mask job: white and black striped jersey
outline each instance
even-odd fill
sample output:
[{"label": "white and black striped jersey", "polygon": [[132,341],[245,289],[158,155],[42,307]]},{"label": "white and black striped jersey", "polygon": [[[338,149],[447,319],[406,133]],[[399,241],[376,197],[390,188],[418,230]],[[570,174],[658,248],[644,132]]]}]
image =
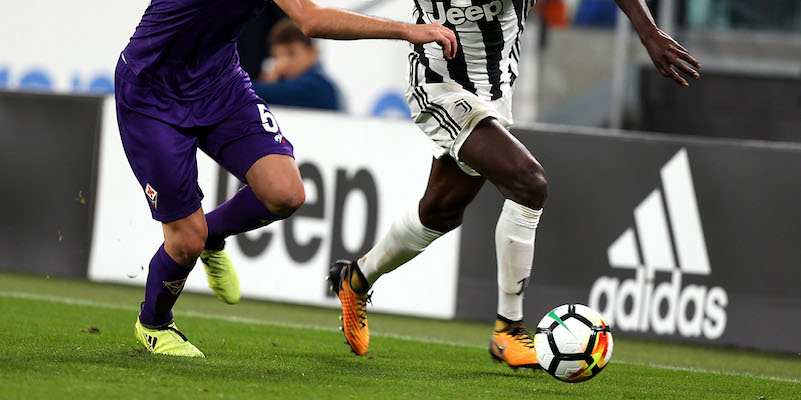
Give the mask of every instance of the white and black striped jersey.
[{"label": "white and black striped jersey", "polygon": [[514,82],[518,75],[518,64],[520,56],[520,42],[528,12],[536,0],[414,0],[414,18],[418,24],[438,22],[455,31],[459,47],[456,56],[451,60],[445,60],[441,48],[436,42],[423,45],[412,45],[413,51],[410,55],[410,82],[413,87],[425,83],[453,82],[482,98],[488,100],[495,100],[511,94]]}]

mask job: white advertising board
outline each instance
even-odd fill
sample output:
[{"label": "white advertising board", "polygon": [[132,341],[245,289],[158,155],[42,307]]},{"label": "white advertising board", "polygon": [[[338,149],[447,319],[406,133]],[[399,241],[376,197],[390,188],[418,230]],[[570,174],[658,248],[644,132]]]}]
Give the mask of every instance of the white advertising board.
[{"label": "white advertising board", "polygon": [[[336,307],[338,301],[327,294],[328,283],[324,280],[331,260],[341,258],[339,252],[359,254],[360,249],[368,248],[388,229],[394,218],[417,203],[424,190],[431,161],[430,144],[411,122],[348,117],[338,114],[279,109],[273,111],[284,134],[294,144],[297,162],[306,173],[304,178],[307,194],[307,205],[322,204],[320,215],[297,215],[288,221],[278,222],[238,238],[229,238],[226,247],[237,268],[244,297]],[[151,219],[147,201],[127,162],[119,136],[113,98],[108,98],[104,107],[98,166],[98,178],[89,279],[97,281],[144,285],[149,260],[162,241],[161,224]],[[440,318],[452,318],[455,312],[459,232],[453,232],[433,243],[424,254],[378,281],[374,287],[374,310]],[[227,173],[221,174],[215,162],[198,152],[199,183],[206,196],[203,202],[204,210],[209,211],[218,203],[218,197],[229,198],[237,188],[238,181]],[[202,266],[197,266],[187,281],[186,290],[210,293]],[[286,223],[293,224],[287,235]],[[309,245],[316,238],[320,244]],[[410,290],[424,295],[410,295]]]}]

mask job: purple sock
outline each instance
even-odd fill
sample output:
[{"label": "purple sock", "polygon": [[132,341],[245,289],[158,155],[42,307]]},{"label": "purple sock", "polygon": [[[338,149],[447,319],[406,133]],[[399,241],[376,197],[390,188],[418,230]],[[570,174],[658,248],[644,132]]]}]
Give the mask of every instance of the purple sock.
[{"label": "purple sock", "polygon": [[230,199],[210,212],[206,214],[208,233],[205,248],[212,250],[221,250],[224,246],[224,240],[229,236],[249,231],[267,225],[272,222],[286,218],[273,214],[255,195],[250,186],[245,186]]},{"label": "purple sock", "polygon": [[145,297],[139,317],[141,322],[149,328],[159,328],[171,322],[173,318],[172,309],[184,286],[186,279],[193,268],[180,265],[169,256],[162,244],[150,262],[145,293]]}]

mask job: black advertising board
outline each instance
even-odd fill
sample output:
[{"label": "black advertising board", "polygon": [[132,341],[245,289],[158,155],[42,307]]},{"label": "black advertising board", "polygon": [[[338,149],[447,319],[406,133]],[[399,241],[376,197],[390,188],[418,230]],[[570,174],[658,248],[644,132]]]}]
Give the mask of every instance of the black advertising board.
[{"label": "black advertising board", "polygon": [[0,270],[35,274],[80,277],[86,277],[91,237],[93,183],[96,167],[96,144],[99,133],[102,98],[6,92],[0,92],[0,186],[3,190],[0,200],[0,250],[2,257]]},{"label": "black advertising board", "polygon": [[[533,277],[526,296],[526,319],[534,324],[551,308],[567,302],[585,303],[601,311],[617,331],[634,336],[792,352],[801,350],[797,334],[801,329],[801,146],[792,144],[699,139],[647,134],[612,134],[554,127],[539,128],[514,132],[545,167],[551,191],[538,229]],[[456,318],[493,319],[496,302],[494,227],[504,199],[488,184],[468,210],[462,232]]]}]

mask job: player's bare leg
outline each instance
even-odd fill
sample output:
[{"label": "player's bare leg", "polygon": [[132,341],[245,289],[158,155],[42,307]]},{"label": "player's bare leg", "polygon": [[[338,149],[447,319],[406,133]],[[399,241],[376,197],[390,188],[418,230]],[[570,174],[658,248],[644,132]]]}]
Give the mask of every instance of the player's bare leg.
[{"label": "player's bare leg", "polygon": [[529,280],[534,254],[535,234],[548,188],[543,168],[525,147],[493,118],[487,118],[480,123],[466,140],[459,153],[462,160],[493,183],[506,198],[496,229],[496,249],[498,265],[498,315],[490,347],[492,358],[505,362],[513,368],[538,366],[532,335],[523,326],[523,296]]},{"label": "player's bare leg", "polygon": [[[451,157],[447,156],[433,161],[428,184],[425,192],[419,204],[419,217],[422,224],[426,227],[442,233],[450,232],[461,225],[466,208],[474,199],[487,180],[483,177],[466,175]],[[378,275],[373,277],[373,280],[377,279]]]},{"label": "player's bare leg", "polygon": [[176,262],[182,266],[193,267],[204,246],[208,234],[208,230],[202,209],[198,209],[196,212],[182,219],[176,221],[164,223],[162,225],[165,241],[164,246],[167,253]]},{"label": "player's bare leg", "polygon": [[547,197],[548,187],[544,170],[528,149],[513,136],[494,118],[486,118],[478,124],[461,148],[460,158],[494,184],[505,198],[532,209],[541,209]]},{"label": "player's bare leg", "polygon": [[305,200],[305,192],[301,176],[294,158],[286,155],[272,154],[261,158],[247,171],[246,178],[256,196],[271,213],[283,219],[288,217],[301,207]]},{"label": "player's bare leg", "polygon": [[305,194],[300,175],[294,159],[288,155],[271,154],[258,159],[249,169],[245,176],[249,185],[244,187],[231,199],[206,215],[209,227],[209,236],[200,257],[205,267],[210,287],[220,299],[230,304],[238,302],[241,296],[237,274],[231,261],[224,249],[225,237],[259,228],[274,221],[287,218],[302,205],[305,199]]}]

